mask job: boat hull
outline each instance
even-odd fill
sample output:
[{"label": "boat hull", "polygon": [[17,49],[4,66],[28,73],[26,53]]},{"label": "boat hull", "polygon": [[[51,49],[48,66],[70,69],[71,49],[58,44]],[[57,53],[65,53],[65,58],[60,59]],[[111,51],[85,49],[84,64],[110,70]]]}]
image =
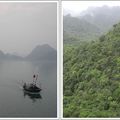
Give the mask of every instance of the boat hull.
[{"label": "boat hull", "polygon": [[23,89],[28,92],[37,93],[39,93],[41,90],[42,89],[36,86],[31,84],[32,85],[23,85]]},{"label": "boat hull", "polygon": [[38,93],[42,90],[41,89],[33,90],[25,88],[23,88],[24,90],[29,92]]}]

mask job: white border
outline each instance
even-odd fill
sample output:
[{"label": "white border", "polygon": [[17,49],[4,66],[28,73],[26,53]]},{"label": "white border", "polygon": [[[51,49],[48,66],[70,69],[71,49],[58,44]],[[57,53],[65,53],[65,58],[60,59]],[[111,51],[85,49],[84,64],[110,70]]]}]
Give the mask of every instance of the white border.
[{"label": "white border", "polygon": [[60,60],[59,56],[60,57],[59,53],[60,55],[60,47],[59,43],[60,39],[59,40],[60,36],[59,38],[59,31],[60,33],[59,29],[60,25],[59,27],[59,3],[57,0],[57,118],[59,118],[60,107],[59,104],[60,99],[59,92],[60,87],[59,84],[60,79],[59,70],[59,63],[60,65],[59,58]]},{"label": "white border", "polygon": [[60,100],[59,95],[59,88],[60,90],[59,85],[60,78],[59,73],[59,68],[60,64],[59,66],[59,61],[60,57],[59,59],[60,54],[59,56],[60,51],[59,42],[60,41],[59,38],[60,38],[59,35],[59,25],[60,27],[59,22],[59,12],[58,1],[0,1],[0,3],[56,3],[57,5],[57,9],[56,7],[57,13],[57,39],[56,37],[57,41],[57,117],[51,118],[53,117],[49,118],[45,117],[44,118],[40,117],[42,118],[38,118],[30,117],[31,118],[23,117],[24,118],[20,117],[22,118],[18,117],[12,117],[14,118],[10,117],[12,118],[6,117],[2,117],[4,118],[0,117],[0,119],[4,120],[2,119],[20,119],[18,120],[22,119],[20,120],[27,119],[27,120],[30,119],[35,120],[35,119],[39,120],[37,119],[44,120],[50,120],[48,119],[52,120],[56,120],[60,119],[59,114],[59,108],[60,110],[59,105],[59,98]]},{"label": "white border", "polygon": [[63,115],[62,112],[62,101],[63,103],[62,97],[63,93],[62,95],[63,87],[62,89],[63,86],[62,84],[63,80],[63,76],[62,78],[63,74],[62,70],[63,66],[63,61],[62,63],[63,55],[62,53],[64,52],[62,52],[63,48],[62,50],[63,43],[62,36],[63,38],[62,34],[62,30],[63,32],[62,27],[62,21],[63,23],[62,18],[62,13],[61,15],[62,11],[61,13],[62,7],[62,2],[63,1],[59,0],[59,44],[60,48],[58,49],[60,49],[59,54],[60,58],[58,59],[60,60],[59,65],[59,71],[60,69],[59,73],[60,77],[59,82],[59,88],[60,86],[59,91],[60,98],[59,105],[59,119],[61,119]]},{"label": "white border", "polygon": [[43,1],[44,0],[38,1],[18,1],[20,0],[16,1],[2,1],[4,0],[0,1],[0,3],[29,3],[27,2],[32,3],[38,3],[36,2],[40,3],[44,2],[42,3],[57,3],[58,5],[58,1],[57,0],[55,1],[45,1],[47,0]]},{"label": "white border", "polygon": [[89,118],[85,117],[87,118],[61,118],[64,120],[120,120],[120,118],[91,118],[87,117]]},{"label": "white border", "polygon": [[[61,8],[61,117],[63,120],[63,53],[64,55],[63,50],[63,7],[62,7]],[[62,3],[61,1],[61,7],[62,5]]]}]

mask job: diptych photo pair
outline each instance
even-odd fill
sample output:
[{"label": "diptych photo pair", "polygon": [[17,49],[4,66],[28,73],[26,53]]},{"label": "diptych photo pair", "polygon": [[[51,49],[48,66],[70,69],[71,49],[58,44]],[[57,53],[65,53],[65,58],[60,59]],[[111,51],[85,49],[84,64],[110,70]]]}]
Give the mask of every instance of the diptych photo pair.
[{"label": "diptych photo pair", "polygon": [[54,0],[52,1],[0,1],[0,119],[25,119],[56,120],[93,119],[120,119],[120,13],[120,1],[70,1]]}]

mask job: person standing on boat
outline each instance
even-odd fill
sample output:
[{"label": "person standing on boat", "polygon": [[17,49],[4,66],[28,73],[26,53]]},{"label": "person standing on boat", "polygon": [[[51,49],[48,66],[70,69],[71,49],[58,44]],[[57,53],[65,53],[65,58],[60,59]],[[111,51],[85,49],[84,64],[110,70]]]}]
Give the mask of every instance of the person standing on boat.
[{"label": "person standing on boat", "polygon": [[36,76],[34,73],[33,78],[33,84],[35,84]]},{"label": "person standing on boat", "polygon": [[38,78],[38,74],[36,74],[36,75],[35,78],[36,76],[35,82],[35,86],[36,84],[36,82]]},{"label": "person standing on boat", "polygon": [[36,85],[36,82],[38,78],[38,74],[35,75],[34,73],[33,78],[33,84]]},{"label": "person standing on boat", "polygon": [[36,76],[36,82],[38,78],[38,73]]}]

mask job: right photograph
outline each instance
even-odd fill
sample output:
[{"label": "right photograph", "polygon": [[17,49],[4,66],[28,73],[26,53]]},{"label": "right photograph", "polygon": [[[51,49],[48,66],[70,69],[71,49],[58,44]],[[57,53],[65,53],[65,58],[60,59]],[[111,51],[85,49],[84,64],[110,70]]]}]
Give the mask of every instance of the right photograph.
[{"label": "right photograph", "polygon": [[63,118],[84,118],[88,117],[95,118],[120,117],[120,1],[62,1],[63,11],[63,68]]}]

